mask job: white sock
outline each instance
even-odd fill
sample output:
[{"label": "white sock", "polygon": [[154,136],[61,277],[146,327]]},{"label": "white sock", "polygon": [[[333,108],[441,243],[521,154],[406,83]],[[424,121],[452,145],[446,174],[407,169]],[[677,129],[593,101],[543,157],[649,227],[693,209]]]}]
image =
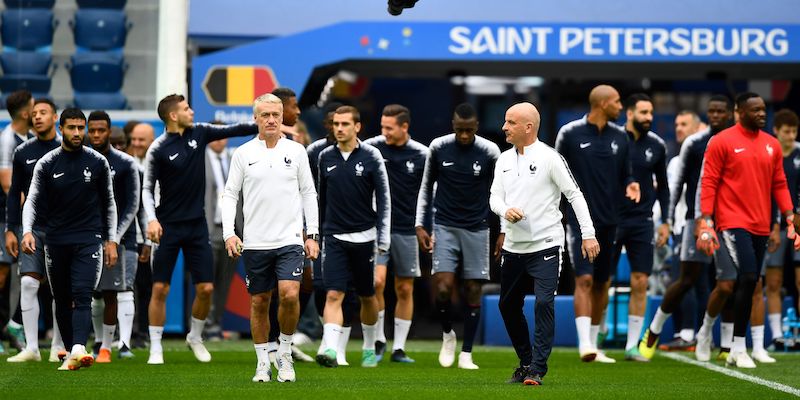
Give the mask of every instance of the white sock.
[{"label": "white sock", "polygon": [[658,335],[661,333],[663,326],[666,321],[672,314],[665,313],[659,306],[654,316],[649,328],[652,333]]},{"label": "white sock", "polygon": [[150,349],[150,353],[163,353],[163,350],[161,341],[164,329],[163,326],[154,326],[150,325],[148,331],[149,329],[150,343],[151,341]]},{"label": "white sock", "polygon": [[269,358],[266,343],[260,343],[254,344],[255,352],[256,352],[258,365],[269,365]]},{"label": "white sock", "polygon": [[190,331],[187,336],[187,340],[191,341],[196,342],[202,341],[202,333],[204,329],[205,324],[205,320],[202,320],[191,317],[190,327],[191,325]]},{"label": "white sock", "polygon": [[291,349],[293,338],[293,334],[285,334],[281,332],[279,336],[279,344],[278,353],[281,354],[287,353],[291,353]]},{"label": "white sock", "polygon": [[[378,313],[378,319],[376,325],[376,340],[381,342],[386,343],[387,341],[385,334],[385,310],[380,310]],[[396,332],[395,335],[396,337]]]},{"label": "white sock", "polygon": [[105,304],[104,299],[100,298],[93,298],[91,304],[91,310],[92,324],[94,335],[94,343],[101,343],[103,335],[104,313]]},{"label": "white sock", "polygon": [[395,318],[394,321],[394,333],[393,350],[403,350],[409,333],[412,322],[411,320],[406,320]]},{"label": "white sock", "polygon": [[111,345],[113,341],[116,328],[116,324],[110,325],[103,324],[102,331],[102,340],[101,349],[111,349]]},{"label": "white sock", "polygon": [[119,342],[119,348],[126,346],[130,347],[130,342],[135,311],[134,298],[134,293],[131,291],[117,293],[118,309],[117,317],[118,317],[120,341]]},{"label": "white sock", "polygon": [[56,310],[55,299],[52,303],[53,325],[53,337],[51,343],[51,348],[65,349],[65,347],[55,315],[56,315]]},{"label": "white sock", "polygon": [[607,317],[607,312],[607,308],[603,310],[600,320],[599,327],[599,332],[605,334],[609,333],[608,332]]},{"label": "white sock", "polygon": [[325,349],[331,349],[335,350],[338,349],[339,343],[339,339],[342,333],[342,326],[332,323],[327,323],[323,325],[323,340],[325,344]]},{"label": "white sock", "polygon": [[346,355],[347,346],[349,342],[350,336],[353,327],[342,327],[338,339],[337,344],[335,348],[337,352],[337,357],[343,359]]},{"label": "white sock", "polygon": [[764,325],[758,325],[756,326],[751,326],[751,336],[753,344],[753,352],[764,352]]},{"label": "white sock", "polygon": [[592,348],[592,343],[590,338],[590,334],[591,318],[587,316],[581,316],[575,318],[576,329],[578,336],[579,351]]},{"label": "white sock", "polygon": [[627,340],[625,348],[626,351],[637,346],[641,335],[642,328],[644,324],[644,317],[640,316],[632,315],[628,315],[628,327]]},{"label": "white sock", "polygon": [[270,352],[277,352],[279,347],[278,342],[267,342],[267,351]]},{"label": "white sock", "polygon": [[698,335],[706,337],[710,337],[712,334],[712,330],[716,320],[716,316],[712,317],[706,312],[704,316],[703,322],[699,331],[698,330]]},{"label": "white sock", "polygon": [[768,319],[772,338],[778,338],[782,336],[782,322],[781,313],[772,313],[768,315]]},{"label": "white sock", "polygon": [[375,350],[375,333],[376,325],[369,325],[362,323],[362,329],[364,342],[362,348],[364,350]]},{"label": "white sock", "polygon": [[599,325],[590,325],[590,336],[589,336],[591,344],[593,348],[598,348],[597,338],[599,330]]},{"label": "white sock", "polygon": [[746,350],[746,346],[745,337],[735,337],[737,336],[733,337],[733,344],[731,350],[731,352],[745,352]]},{"label": "white sock", "polygon": [[37,352],[39,348],[38,343],[38,328],[40,308],[37,296],[40,285],[39,280],[24,274],[21,278],[21,289],[20,306],[24,331],[26,339],[26,349],[33,352]]},{"label": "white sock", "polygon": [[80,354],[85,354],[86,352],[85,346],[81,344],[74,344],[70,352],[71,355]]},{"label": "white sock", "polygon": [[730,322],[721,322],[721,347],[730,349],[732,345],[733,329],[734,323]]},{"label": "white sock", "polygon": [[679,333],[679,337],[684,340],[688,342],[690,342],[695,339],[694,338],[694,333],[693,329],[682,329]]}]

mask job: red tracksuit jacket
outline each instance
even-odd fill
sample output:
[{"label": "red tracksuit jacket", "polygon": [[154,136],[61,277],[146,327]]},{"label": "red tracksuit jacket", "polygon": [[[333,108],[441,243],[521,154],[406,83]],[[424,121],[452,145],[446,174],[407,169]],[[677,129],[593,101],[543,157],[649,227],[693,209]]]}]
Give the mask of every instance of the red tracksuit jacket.
[{"label": "red tracksuit jacket", "polygon": [[711,139],[706,149],[701,180],[700,207],[703,214],[714,215],[717,230],[741,228],[755,235],[767,236],[770,232],[770,219],[771,200],[774,198],[782,214],[792,209],[792,204],[782,164],[782,154],[780,144],[775,138],[763,131],[749,131],[738,124],[721,132]]}]

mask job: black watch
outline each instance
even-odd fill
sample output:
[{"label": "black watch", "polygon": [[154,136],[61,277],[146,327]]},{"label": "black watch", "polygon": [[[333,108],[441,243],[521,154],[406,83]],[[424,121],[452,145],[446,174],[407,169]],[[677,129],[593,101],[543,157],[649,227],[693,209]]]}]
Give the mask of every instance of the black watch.
[{"label": "black watch", "polygon": [[307,238],[310,239],[315,240],[313,241],[319,242],[320,238],[319,239],[319,234],[310,234],[312,235],[307,235]]}]

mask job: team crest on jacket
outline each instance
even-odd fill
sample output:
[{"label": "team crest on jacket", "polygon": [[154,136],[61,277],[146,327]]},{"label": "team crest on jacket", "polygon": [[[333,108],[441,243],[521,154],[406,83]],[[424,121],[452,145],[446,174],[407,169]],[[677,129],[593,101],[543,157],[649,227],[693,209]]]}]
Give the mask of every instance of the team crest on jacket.
[{"label": "team crest on jacket", "polygon": [[193,149],[197,149],[197,143],[195,139],[191,139],[187,144]]},{"label": "team crest on jacket", "polygon": [[800,156],[796,156],[793,160],[793,162],[795,169],[800,169]]},{"label": "team crest on jacket", "polygon": [[114,178],[116,173],[113,167],[111,167],[110,170],[110,174],[112,179]]},{"label": "team crest on jacket", "polygon": [[611,149],[613,154],[615,155],[618,153],[619,147],[616,141],[612,141],[611,144]]},{"label": "team crest on jacket", "polygon": [[284,158],[285,166],[288,167],[286,168],[291,167],[292,161],[288,156],[285,156]]},{"label": "team crest on jacket", "polygon": [[477,161],[475,161],[472,166],[473,170],[474,176],[479,176],[482,168],[479,162]]},{"label": "team crest on jacket", "polygon": [[363,162],[358,162],[355,166],[355,175],[357,176],[361,176],[363,175],[364,167],[362,163]]},{"label": "team crest on jacket", "polygon": [[766,146],[766,150],[769,155],[771,156],[773,155],[774,149],[768,143]]},{"label": "team crest on jacket", "polygon": [[410,174],[414,172],[414,169],[415,165],[413,161],[409,160],[407,160],[405,164],[408,172]]},{"label": "team crest on jacket", "polygon": [[535,164],[531,163],[529,167],[530,175],[532,176],[536,174],[537,170],[537,166]]},{"label": "team crest on jacket", "polygon": [[645,151],[645,154],[646,162],[651,162],[654,155],[652,150],[651,148],[647,148]]},{"label": "team crest on jacket", "polygon": [[83,172],[84,177],[84,181],[87,183],[91,182],[92,173],[87,166]]}]

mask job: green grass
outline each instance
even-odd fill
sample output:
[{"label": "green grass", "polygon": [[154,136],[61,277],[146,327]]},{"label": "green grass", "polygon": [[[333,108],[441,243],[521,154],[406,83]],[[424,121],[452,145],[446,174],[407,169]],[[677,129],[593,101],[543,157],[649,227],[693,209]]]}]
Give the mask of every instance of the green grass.
[{"label": "green grass", "polygon": [[[250,342],[242,341],[208,344],[214,360],[208,364],[199,364],[179,340],[165,342],[165,366],[146,366],[147,351],[137,351],[136,359],[123,361],[115,358],[112,363],[74,372],[56,371],[57,364],[46,363],[10,364],[0,361],[0,399],[52,399],[73,398],[115,400],[140,398],[173,400],[180,399],[223,398],[235,400],[272,398],[306,400],[321,398],[332,399],[380,399],[387,400],[416,398],[440,400],[449,399],[516,399],[533,396],[545,399],[558,398],[613,399],[617,400],[675,398],[741,399],[788,398],[792,396],[768,388],[658,356],[648,365],[620,361],[615,365],[586,364],[580,362],[575,349],[555,349],[550,360],[550,370],[541,388],[505,384],[517,362],[511,348],[475,347],[474,360],[482,369],[475,371],[441,368],[437,361],[439,342],[411,341],[407,353],[418,361],[410,365],[394,364],[384,360],[377,369],[364,369],[357,366],[360,359],[359,343],[353,343],[347,358],[354,366],[326,370],[314,364],[296,364],[298,382],[257,384],[250,382],[255,366],[255,355]],[[776,353],[777,364],[763,365],[748,374],[800,388],[800,355]],[[621,360],[621,351],[610,351],[609,355]],[[305,348],[309,353],[316,350],[314,346]]]}]

